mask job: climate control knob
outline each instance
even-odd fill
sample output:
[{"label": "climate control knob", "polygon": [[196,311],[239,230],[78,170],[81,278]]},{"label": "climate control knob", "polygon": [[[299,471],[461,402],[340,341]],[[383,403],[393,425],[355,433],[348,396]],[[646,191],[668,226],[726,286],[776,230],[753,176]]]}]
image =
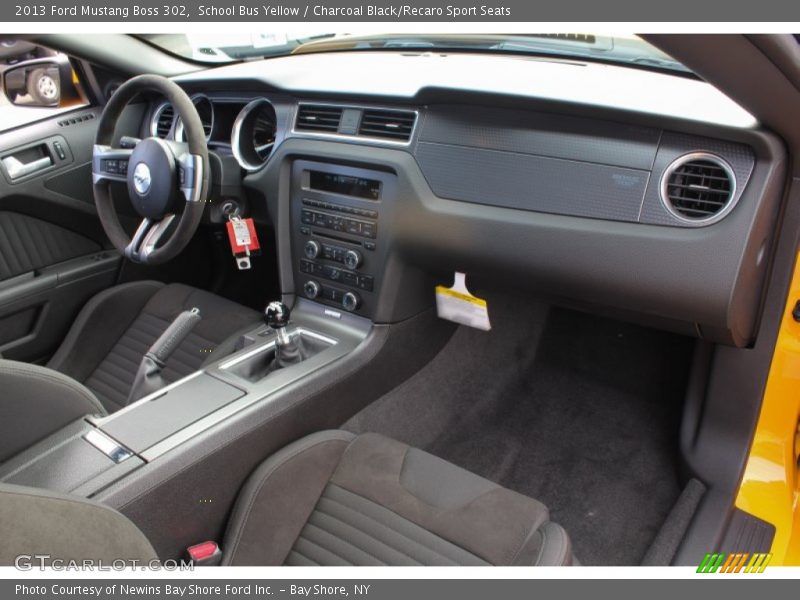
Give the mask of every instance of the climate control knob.
[{"label": "climate control knob", "polygon": [[350,311],[354,311],[360,307],[361,301],[360,297],[354,292],[348,291],[343,295],[342,300],[342,305],[345,310]]},{"label": "climate control knob", "polygon": [[304,255],[309,259],[314,259],[318,257],[321,251],[321,246],[316,240],[310,240],[305,243],[304,250]]},{"label": "climate control knob", "polygon": [[362,257],[361,253],[356,250],[351,250],[346,251],[344,255],[343,261],[345,265],[348,269],[353,270],[357,269],[362,263]]},{"label": "climate control knob", "polygon": [[305,283],[303,287],[304,293],[308,298],[313,299],[318,297],[320,293],[321,289],[320,285],[316,281],[310,280]]}]

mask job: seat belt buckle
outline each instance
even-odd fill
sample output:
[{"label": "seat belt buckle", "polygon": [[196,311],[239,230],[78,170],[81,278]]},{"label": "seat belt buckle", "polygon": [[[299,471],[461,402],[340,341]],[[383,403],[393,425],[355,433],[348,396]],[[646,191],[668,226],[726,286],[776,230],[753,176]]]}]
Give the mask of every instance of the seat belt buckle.
[{"label": "seat belt buckle", "polygon": [[221,564],[222,558],[222,553],[216,542],[212,541],[207,541],[188,547],[186,551],[188,557],[195,566],[217,566]]}]

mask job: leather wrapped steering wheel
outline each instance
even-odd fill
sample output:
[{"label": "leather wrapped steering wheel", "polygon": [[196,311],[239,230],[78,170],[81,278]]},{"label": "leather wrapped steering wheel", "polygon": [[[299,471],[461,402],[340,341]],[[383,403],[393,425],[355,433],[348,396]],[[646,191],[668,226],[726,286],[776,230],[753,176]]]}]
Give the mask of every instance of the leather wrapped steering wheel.
[{"label": "leather wrapped steering wheel", "polygon": [[[93,153],[92,167],[94,198],[100,220],[112,244],[129,259],[140,264],[161,264],[175,257],[186,247],[200,224],[209,190],[209,156],[202,122],[192,101],[183,89],[169,79],[154,75],[141,75],[131,79],[118,88],[107,104],[99,120]],[[131,148],[112,148],[112,142],[116,125],[125,106],[139,94],[147,91],[158,92],[172,104],[183,125],[186,143],[149,137],[139,141]],[[131,238],[122,227],[110,194],[110,182],[126,182],[129,199],[142,221]],[[172,234],[163,239],[169,229]]]}]

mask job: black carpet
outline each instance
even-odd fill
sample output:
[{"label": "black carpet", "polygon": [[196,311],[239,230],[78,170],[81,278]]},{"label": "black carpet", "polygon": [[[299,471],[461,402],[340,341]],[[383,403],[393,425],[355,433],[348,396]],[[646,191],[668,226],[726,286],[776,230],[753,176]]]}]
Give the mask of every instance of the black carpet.
[{"label": "black carpet", "polygon": [[575,312],[505,298],[489,299],[493,330],[487,333],[461,327],[440,354],[418,374],[356,415],[344,427],[356,432],[376,431],[414,445],[519,492],[537,498],[549,507],[552,519],[564,527],[572,539],[576,556],[585,565],[638,565],[681,491],[676,472],[678,427],[692,346],[689,339]]}]

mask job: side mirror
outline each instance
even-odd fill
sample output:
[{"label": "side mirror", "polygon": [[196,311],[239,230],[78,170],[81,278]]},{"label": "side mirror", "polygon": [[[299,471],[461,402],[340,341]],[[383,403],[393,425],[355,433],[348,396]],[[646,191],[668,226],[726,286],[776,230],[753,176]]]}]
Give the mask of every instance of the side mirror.
[{"label": "side mirror", "polygon": [[3,89],[8,99],[13,105],[23,107],[60,107],[73,96],[75,92],[71,65],[66,57],[52,57],[48,58],[28,60],[8,68],[3,73]]}]

